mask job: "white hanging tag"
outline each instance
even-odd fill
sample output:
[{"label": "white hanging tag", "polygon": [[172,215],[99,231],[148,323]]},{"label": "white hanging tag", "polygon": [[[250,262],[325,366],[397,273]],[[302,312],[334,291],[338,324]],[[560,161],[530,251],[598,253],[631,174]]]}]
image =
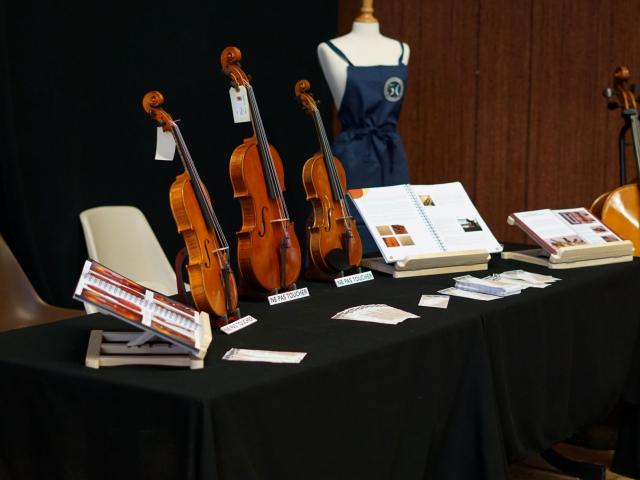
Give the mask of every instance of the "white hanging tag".
[{"label": "white hanging tag", "polygon": [[231,87],[229,91],[233,115],[235,123],[241,123],[250,122],[251,120],[249,105],[247,97],[246,87],[242,85],[237,88]]},{"label": "white hanging tag", "polygon": [[157,160],[169,161],[173,161],[176,147],[175,140],[171,132],[172,131],[163,131],[162,127],[157,127],[157,138],[155,158]]}]

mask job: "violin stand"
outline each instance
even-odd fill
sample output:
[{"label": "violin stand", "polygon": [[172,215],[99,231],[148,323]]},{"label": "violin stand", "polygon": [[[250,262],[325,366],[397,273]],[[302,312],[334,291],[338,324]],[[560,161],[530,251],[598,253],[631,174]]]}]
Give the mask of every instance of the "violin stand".
[{"label": "violin stand", "polygon": [[226,315],[216,318],[213,322],[213,327],[219,328],[232,323],[236,321],[241,318],[241,312],[238,306],[232,313],[231,315]]},{"label": "violin stand", "polygon": [[[308,266],[305,271],[305,279],[309,280],[326,281],[332,281],[338,278],[341,278],[345,276],[345,271],[341,271],[338,273],[332,275],[326,273],[318,268],[313,262],[309,262]],[[348,274],[357,273],[361,273],[361,267],[357,266],[348,271]]]},{"label": "violin stand", "polygon": [[556,254],[550,254],[541,248],[530,249],[513,252],[502,252],[501,258],[520,261],[546,267],[550,269],[568,269],[618,263],[629,262],[633,260],[633,243],[629,241],[622,241],[603,244],[591,245],[582,245],[559,248]]},{"label": "violin stand", "polygon": [[[91,330],[85,361],[85,367],[94,368],[129,365],[152,365],[178,367],[187,367],[193,370],[204,368],[203,358],[198,358],[179,346],[162,341],[149,332],[105,332],[101,330]],[[203,318],[203,324],[209,329],[207,335],[211,336],[208,318]],[[150,343],[153,339],[161,341],[157,343]],[[204,312],[200,313],[204,316],[208,314]]]},{"label": "violin stand", "polygon": [[297,289],[297,284],[295,281],[288,289],[279,289],[277,288],[271,291],[261,290],[256,289],[255,287],[247,282],[246,283],[242,277],[238,286],[238,294],[239,298],[250,300],[266,300],[269,296],[290,291]]},{"label": "violin stand", "polygon": [[394,278],[398,278],[433,275],[451,273],[487,270],[490,256],[486,250],[467,250],[465,251],[457,251],[432,254],[425,254],[410,256],[393,264],[387,264],[382,257],[363,259],[361,265],[380,272],[391,274]]}]

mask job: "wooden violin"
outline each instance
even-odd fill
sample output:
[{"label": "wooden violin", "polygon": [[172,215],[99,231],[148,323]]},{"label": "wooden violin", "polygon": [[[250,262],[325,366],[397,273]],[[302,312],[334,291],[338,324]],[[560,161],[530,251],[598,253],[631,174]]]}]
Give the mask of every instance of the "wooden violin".
[{"label": "wooden violin", "polygon": [[279,291],[294,288],[301,271],[301,258],[300,247],[287,208],[284,197],[284,173],[281,159],[274,147],[269,144],[259,111],[254,91],[247,76],[240,67],[241,51],[235,47],[226,47],[221,54],[221,63],[223,72],[230,77],[232,87],[237,88],[242,86],[246,88],[254,135],[247,139],[233,151],[230,162],[230,176],[234,191],[234,197],[239,199],[242,212],[242,228],[237,232],[238,246],[238,261],[241,278],[241,292],[249,294],[259,294],[265,291],[275,293]]},{"label": "wooden violin", "polygon": [[346,175],[341,162],[333,155],[317,104],[310,92],[310,83],[306,80],[299,80],[294,87],[295,94],[302,107],[313,119],[321,150],[307,160],[303,167],[302,178],[307,197],[313,208],[313,220],[307,228],[310,264],[306,275],[311,278],[333,278],[359,265],[362,257],[362,246],[360,237],[353,218],[350,213],[346,198]]},{"label": "wooden violin", "polygon": [[197,171],[178,126],[167,112],[161,108],[164,98],[160,92],[152,91],[143,96],[143,109],[162,126],[163,131],[170,132],[173,136],[185,171],[177,177],[170,189],[170,205],[178,230],[183,236],[188,254],[188,262],[187,269],[192,297],[196,308],[227,319],[231,316],[237,316],[238,297],[236,284],[229,260],[229,247],[221,226],[212,207],[209,194]]},{"label": "wooden violin", "polygon": [[614,73],[614,91],[620,101],[620,108],[622,108],[622,114],[629,123],[632,132],[633,148],[638,176],[635,182],[621,186],[611,191],[600,195],[592,204],[591,211],[607,226],[622,238],[633,243],[635,256],[640,256],[640,186],[638,177],[640,177],[640,123],[638,119],[638,108],[635,96],[626,85],[631,75],[627,67],[619,66]]}]

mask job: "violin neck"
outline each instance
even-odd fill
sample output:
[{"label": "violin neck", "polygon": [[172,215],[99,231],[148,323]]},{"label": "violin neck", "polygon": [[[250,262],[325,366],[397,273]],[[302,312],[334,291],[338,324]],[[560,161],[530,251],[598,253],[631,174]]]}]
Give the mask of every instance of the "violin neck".
[{"label": "violin neck", "polygon": [[246,85],[252,122],[259,150],[267,187],[269,195],[271,199],[282,199],[283,195],[277,175],[271,153],[266,133],[259,111],[254,91],[251,85]]},{"label": "violin neck", "polygon": [[191,184],[197,199],[201,211],[209,229],[216,232],[221,247],[228,248],[228,244],[225,237],[216,215],[208,198],[205,193],[202,182],[190,154],[180,130],[177,124],[173,123],[171,130],[175,140],[178,152],[184,167],[191,180]]},{"label": "violin neck", "polygon": [[345,195],[341,185],[339,176],[335,164],[329,141],[322,120],[319,110],[317,108],[313,110],[314,125],[315,125],[325,164],[331,185],[332,192],[334,199],[339,201],[343,199]]},{"label": "violin neck", "polygon": [[636,112],[630,115],[631,126],[635,158],[638,178],[637,181],[640,182],[640,122],[638,118],[638,114],[636,110]]}]

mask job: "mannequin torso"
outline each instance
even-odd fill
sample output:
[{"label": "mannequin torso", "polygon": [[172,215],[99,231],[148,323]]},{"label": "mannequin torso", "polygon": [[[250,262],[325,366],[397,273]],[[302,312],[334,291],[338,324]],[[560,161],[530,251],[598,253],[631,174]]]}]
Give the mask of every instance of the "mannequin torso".
[{"label": "mannequin torso", "polygon": [[[382,35],[379,30],[379,23],[364,23],[355,21],[353,25],[352,31],[345,35],[336,38],[330,41],[344,53],[355,66],[397,65],[401,50],[400,42]],[[323,42],[317,48],[319,62],[332,94],[337,109],[339,109],[344,95],[347,81],[347,71],[348,63],[330,48],[328,44]],[[409,46],[404,44],[404,51],[401,61],[404,65],[408,64],[409,56]]]}]

